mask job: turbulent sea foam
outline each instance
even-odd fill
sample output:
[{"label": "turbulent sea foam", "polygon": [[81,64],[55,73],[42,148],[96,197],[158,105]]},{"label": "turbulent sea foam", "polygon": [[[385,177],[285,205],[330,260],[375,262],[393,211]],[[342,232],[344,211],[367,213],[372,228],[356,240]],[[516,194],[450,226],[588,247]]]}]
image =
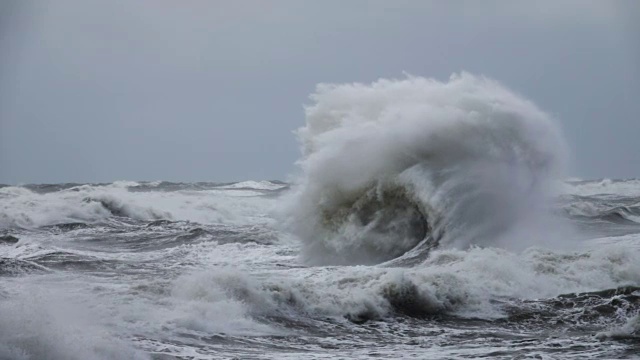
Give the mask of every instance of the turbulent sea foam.
[{"label": "turbulent sea foam", "polygon": [[297,172],[290,182],[188,183],[119,181],[105,184],[37,184],[0,187],[0,359],[155,359],[444,358],[632,358],[640,352],[640,182],[636,180],[565,180],[566,146],[555,120],[527,100],[493,80],[461,72],[444,82],[420,77],[382,79],[370,84],[319,84],[306,109],[306,124],[296,132],[302,150]]},{"label": "turbulent sea foam", "polygon": [[380,80],[371,84],[320,85],[311,97],[313,103],[306,108],[307,124],[297,132],[304,156],[297,163],[302,170],[284,210],[289,230],[299,236],[305,244],[304,257],[310,264],[370,264],[393,259],[424,242],[446,248],[463,248],[473,245],[486,245],[503,240],[502,236],[517,225],[531,232],[548,200],[556,180],[561,176],[565,159],[565,148],[561,133],[551,118],[531,103],[492,80],[463,73],[451,77],[447,83],[415,76],[400,80]]}]

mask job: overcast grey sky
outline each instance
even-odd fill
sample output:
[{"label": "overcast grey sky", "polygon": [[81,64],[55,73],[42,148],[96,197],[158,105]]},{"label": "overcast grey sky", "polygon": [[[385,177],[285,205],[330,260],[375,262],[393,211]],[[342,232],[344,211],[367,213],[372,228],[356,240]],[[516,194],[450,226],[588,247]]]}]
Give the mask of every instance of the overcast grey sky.
[{"label": "overcast grey sky", "polygon": [[299,153],[292,131],[304,124],[303,105],[318,82],[369,82],[382,77],[403,77],[403,72],[446,80],[451,73],[463,70],[490,76],[527,97],[560,120],[573,155],[572,175],[590,178],[640,177],[640,1],[250,1],[203,1],[147,0],[93,1],[3,0],[0,4],[0,183],[90,182],[118,180],[230,181],[253,179],[286,179]]}]

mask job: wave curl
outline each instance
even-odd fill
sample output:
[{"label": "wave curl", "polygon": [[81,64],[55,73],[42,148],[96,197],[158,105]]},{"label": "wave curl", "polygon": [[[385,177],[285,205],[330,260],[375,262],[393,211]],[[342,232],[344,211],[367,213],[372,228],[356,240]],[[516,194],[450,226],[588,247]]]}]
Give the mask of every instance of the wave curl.
[{"label": "wave curl", "polygon": [[311,264],[372,264],[394,259],[421,244],[463,247],[494,241],[532,213],[532,208],[541,208],[552,181],[561,175],[565,157],[565,145],[560,131],[551,118],[529,101],[515,94],[494,80],[465,73],[452,75],[448,82],[413,76],[398,80],[381,79],[371,84],[320,84],[311,98],[312,104],[306,107],[306,125],[297,131],[303,154],[297,163],[302,171],[283,209],[286,228],[301,239],[304,245],[303,257]]}]

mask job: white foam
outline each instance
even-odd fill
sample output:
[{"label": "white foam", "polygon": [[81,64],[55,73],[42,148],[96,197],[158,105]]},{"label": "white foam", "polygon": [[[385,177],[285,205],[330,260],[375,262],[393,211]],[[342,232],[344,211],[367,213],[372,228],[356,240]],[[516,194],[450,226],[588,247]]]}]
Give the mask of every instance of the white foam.
[{"label": "white foam", "polygon": [[584,196],[605,195],[628,196],[640,196],[640,179],[619,180],[603,179],[602,180],[592,181],[587,181],[576,183],[566,183],[564,186],[564,192],[568,194],[572,194]]},{"label": "white foam", "polygon": [[0,359],[13,359],[17,360],[28,359],[75,360],[93,359],[100,360],[132,359],[150,359],[147,355],[137,350],[115,335],[103,324],[96,323],[97,319],[92,316],[90,311],[79,303],[58,291],[37,286],[30,286],[26,283],[21,286],[12,286],[12,290],[18,290],[0,302]]},{"label": "white foam", "polygon": [[[515,253],[495,248],[473,248],[466,250],[437,250],[423,265],[412,268],[386,268],[366,266],[317,267],[274,272],[267,278],[261,277],[260,286],[256,285],[257,280],[251,281],[250,296],[254,300],[246,301],[246,305],[257,304],[262,310],[271,309],[273,301],[278,302],[282,308],[291,304],[314,316],[358,316],[363,314],[374,317],[388,317],[395,311],[393,304],[394,298],[418,305],[422,311],[436,313],[444,312],[491,319],[504,316],[501,307],[492,300],[509,299],[532,299],[551,298],[562,294],[593,291],[640,284],[640,250],[616,245],[610,245],[599,249],[577,252],[560,252],[531,247],[522,253]],[[232,276],[226,282],[235,282]]]},{"label": "white foam", "polygon": [[[274,266],[293,262],[294,250],[290,256],[280,255],[286,247],[238,246],[231,244],[208,249],[198,244],[185,258],[196,259],[200,270],[177,280],[172,291],[176,311],[168,322],[180,327],[218,332],[226,330],[240,334],[267,333],[281,330],[265,327],[254,319],[266,316],[292,313],[321,318],[327,316],[342,320],[344,316],[355,318],[361,317],[384,318],[393,315],[403,301],[426,313],[445,313],[490,319],[505,317],[501,303],[513,300],[552,298],[562,294],[597,291],[625,286],[640,286],[640,242],[636,236],[635,240],[602,242],[579,251],[560,251],[531,247],[520,253],[497,248],[446,249],[433,251],[425,262],[411,268],[391,268],[376,266],[352,266],[293,268]],[[209,311],[216,307],[223,309],[230,317]],[[211,325],[201,324],[198,319],[206,320]]]},{"label": "white foam", "polygon": [[244,182],[239,182],[228,185],[221,186],[218,188],[227,189],[245,189],[266,190],[275,190],[280,189],[288,185],[274,183],[269,181],[242,181]]},{"label": "white foam", "polygon": [[83,185],[61,191],[40,194],[21,187],[6,187],[0,189],[0,227],[13,227],[32,228],[60,223],[100,221],[112,216],[112,212],[139,220],[153,220],[160,219],[192,221],[206,224],[218,223],[242,224],[271,221],[267,218],[273,200],[264,197],[260,197],[261,193],[235,190],[179,191],[166,192],[160,191],[138,192],[129,192],[128,187],[133,186],[131,182],[121,182],[113,185],[101,186]]},{"label": "white foam", "polygon": [[619,327],[611,329],[607,331],[601,332],[595,335],[598,339],[603,340],[608,338],[621,339],[631,338],[640,339],[640,314],[636,314],[636,315],[629,317],[623,325]]},{"label": "white foam", "polygon": [[213,272],[200,272],[184,276],[177,280],[172,290],[172,299],[175,305],[168,323],[172,324],[177,327],[210,333],[220,333],[250,336],[280,334],[284,333],[264,324],[259,323],[250,316],[261,314],[273,309],[274,305],[270,303],[268,298],[259,296],[257,287],[241,272],[221,268]]},{"label": "white foam", "polygon": [[119,181],[115,181],[109,186],[120,188],[124,188],[140,186],[141,185],[139,182],[126,180],[117,180]]},{"label": "white foam", "polygon": [[464,248],[471,244],[496,240],[500,232],[517,222],[529,221],[527,232],[549,228],[542,222],[551,187],[560,176],[565,160],[565,146],[559,130],[550,117],[529,102],[492,80],[463,73],[453,75],[447,83],[415,76],[400,80],[381,79],[371,84],[320,84],[310,99],[314,102],[306,108],[306,126],[297,131],[303,154],[298,163],[302,173],[282,211],[286,229],[299,236],[305,244],[305,258],[313,263],[366,263],[361,253],[389,252],[383,241],[393,241],[405,251],[416,243],[386,236],[352,236],[370,230],[371,226],[360,224],[353,212],[358,212],[359,200],[373,192],[383,195],[388,187],[402,187],[428,217],[434,232],[444,237],[440,245]]}]

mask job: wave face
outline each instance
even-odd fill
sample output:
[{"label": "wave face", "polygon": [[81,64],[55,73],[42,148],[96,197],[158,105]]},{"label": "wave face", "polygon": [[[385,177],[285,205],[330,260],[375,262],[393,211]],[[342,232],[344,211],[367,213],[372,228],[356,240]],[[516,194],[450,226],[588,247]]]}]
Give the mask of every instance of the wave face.
[{"label": "wave face", "polygon": [[301,174],[283,209],[287,228],[304,242],[303,258],[310,264],[372,264],[394,259],[415,248],[428,249],[438,244],[443,247],[467,248],[471,245],[509,242],[515,224],[531,233],[533,226],[522,226],[540,220],[555,179],[561,175],[565,157],[565,148],[561,133],[550,117],[531,103],[491,79],[464,73],[452,75],[448,82],[410,76],[401,80],[379,80],[371,84],[321,84],[311,96],[312,104],[306,107],[306,125],[297,131],[303,154],[298,162]]}]

